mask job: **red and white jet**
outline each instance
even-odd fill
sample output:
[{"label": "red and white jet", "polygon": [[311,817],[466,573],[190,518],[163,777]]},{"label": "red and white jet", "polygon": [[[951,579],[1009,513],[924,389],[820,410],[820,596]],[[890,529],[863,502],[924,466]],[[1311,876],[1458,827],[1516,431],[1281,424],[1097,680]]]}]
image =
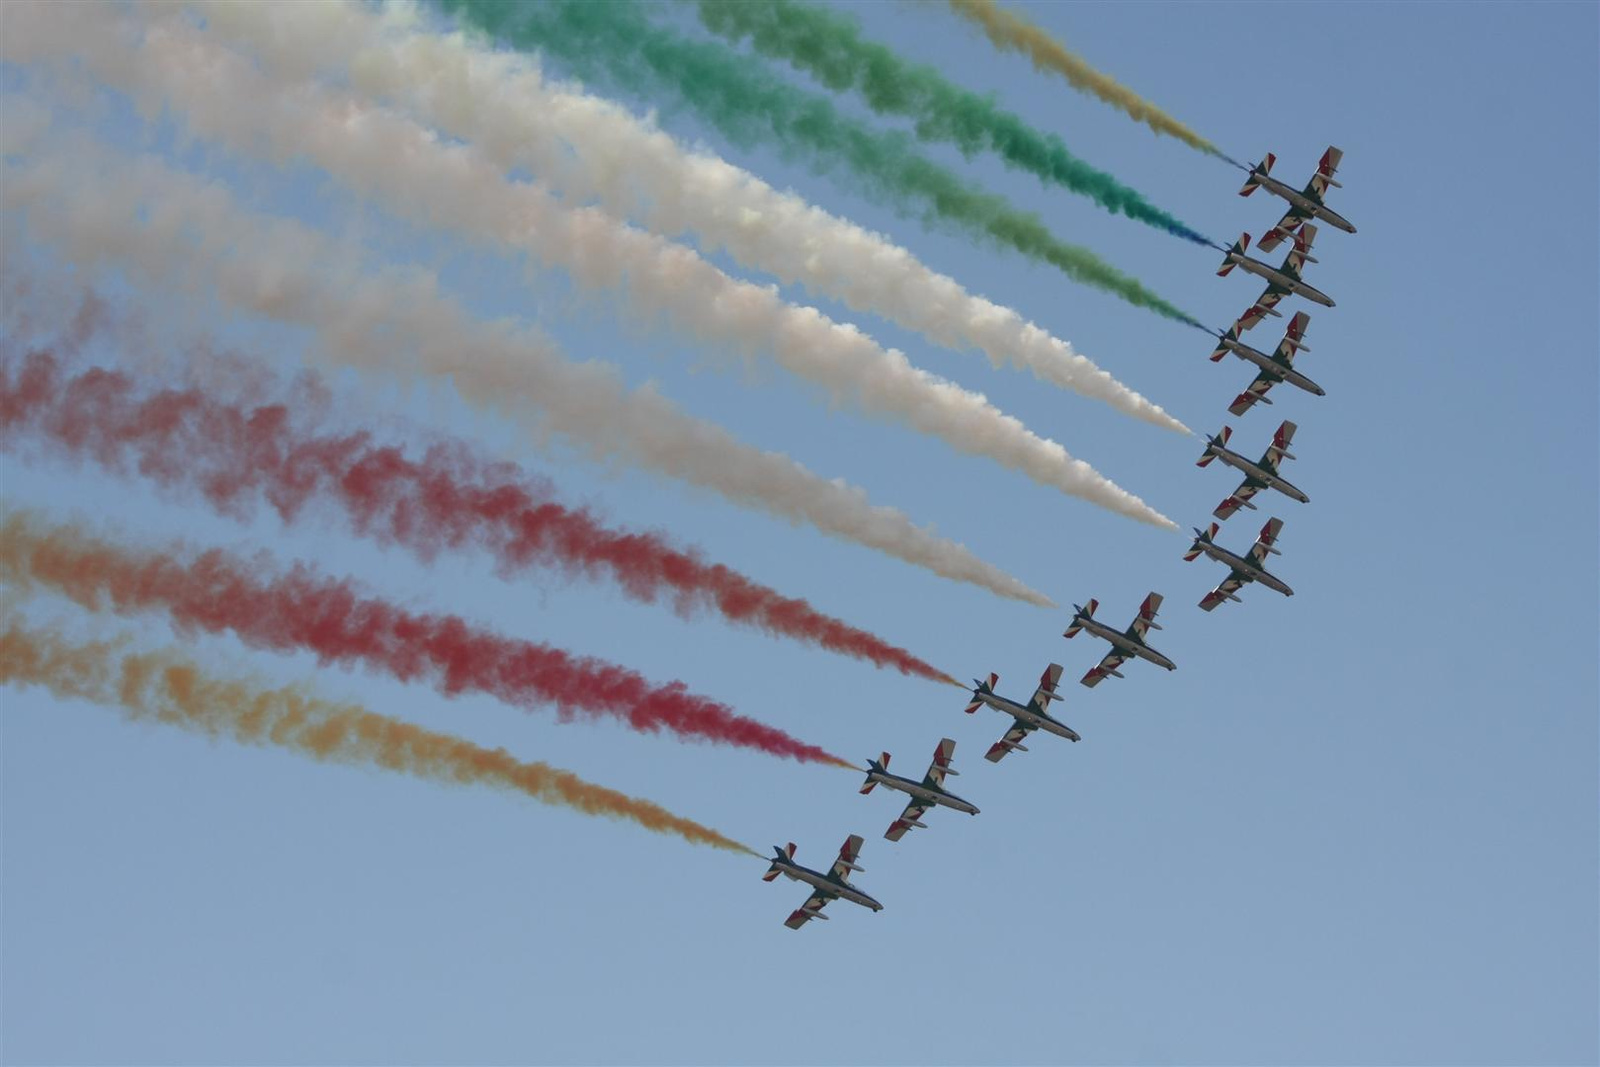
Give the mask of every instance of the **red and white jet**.
[{"label": "red and white jet", "polygon": [[1152,592],[1144,600],[1136,617],[1126,631],[1120,631],[1093,619],[1099,601],[1090,598],[1086,607],[1075,605],[1075,616],[1063,636],[1069,640],[1084,630],[1111,643],[1112,648],[1099,663],[1080,679],[1082,685],[1093,688],[1107,676],[1124,677],[1117,669],[1130,658],[1141,658],[1169,670],[1175,670],[1175,664],[1167,657],[1147,645],[1144,640],[1147,630],[1162,628],[1154,621],[1163,599],[1160,594]]}]

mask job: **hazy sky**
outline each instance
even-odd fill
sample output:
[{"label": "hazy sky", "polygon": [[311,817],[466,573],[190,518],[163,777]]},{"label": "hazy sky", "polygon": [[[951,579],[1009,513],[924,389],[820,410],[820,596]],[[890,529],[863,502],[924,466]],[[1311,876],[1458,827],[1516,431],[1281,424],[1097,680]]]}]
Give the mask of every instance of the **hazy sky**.
[{"label": "hazy sky", "polygon": [[[1179,664],[1172,674],[1137,663],[1091,692],[1075,683],[1106,646],[1060,638],[1070,612],[1019,605],[648,475],[524,448],[510,426],[414,380],[335,380],[356,420],[397,410],[412,424],[480,440],[620,524],[661,529],[770,585],[899,643],[963,678],[999,671],[1002,692],[1025,697],[1049,661],[1067,667],[1060,716],[1084,735],[1079,745],[1044,735],[996,767],[981,758],[1006,723],[990,710],[964,717],[961,693],[549,574],[499,579],[486,556],[450,553],[430,565],[351,536],[338,521],[228,521],[189,501],[66,464],[1,457],[6,505],[110,524],[123,537],[258,549],[358,578],[387,597],[635,666],[854,758],[892,751],[895,771],[919,774],[942,735],[957,739],[953,785],[982,815],[935,811],[898,845],[881,838],[900,803],[844,772],[534,713],[209,638],[173,637],[217,671],[313,682],[319,693],[462,734],[662,803],[760,849],[794,840],[800,862],[824,866],[849,832],[866,836],[857,882],[887,906],[877,915],[841,902],[798,933],[782,927],[804,887],[760,882],[763,864],[497,792],[336,766],[125,721],[112,709],[3,690],[3,1060],[14,1063],[1586,1063],[1597,1051],[1597,373],[1597,7],[1547,5],[1026,5],[1029,16],[1241,159],[1277,152],[1277,174],[1300,185],[1330,142],[1346,151],[1332,203],[1360,232],[1322,231],[1307,278],[1339,303],[1314,308],[1302,366],[1329,395],[1275,389],[1276,404],[1230,419],[1224,408],[1251,376],[1237,359],[1211,365],[1207,338],[1008,254],[888,211],[769,152],[734,151],[688,113],[661,111],[661,125],[904,245],[935,267],[1038,322],[1200,431],[1232,424],[1240,450],[1258,454],[1282,417],[1301,424],[1288,474],[1313,502],[1263,494],[1219,539],[1242,549],[1270,514],[1285,519],[1275,570],[1296,589],[1292,600],[1258,588],[1207,616],[1195,604],[1226,572],[1180,559],[1189,541],[1062,496],[934,440],[842,411],[776,368],[749,372],[554,276],[400,223],[309,168],[276,170],[187,139],[169,116],[148,125],[114,101],[89,124],[106,141],[230,181],[243,201],[435,268],[475,311],[539,322],[576,357],[604,359],[743,439],[854,483],[1067,604],[1091,597],[1121,626],[1151,589],[1167,595],[1157,645]],[[938,5],[850,4],[869,34],[997,99],[1218,241],[1270,227],[1282,202],[1236,196],[1242,175],[1007,57]],[[987,397],[1185,525],[1200,525],[1237,480],[1187,439],[834,304],[785,289]],[[928,149],[1208,321],[1228,323],[1261,287],[1202,250],[997,165]],[[161,328],[205,325],[292,372],[306,338],[114,283],[108,291]],[[51,249],[7,247],[8,270],[62,277]],[[29,70],[4,68],[5,97],[52,101]],[[164,617],[99,625],[166,638]],[[44,600],[29,615],[75,618]]]}]

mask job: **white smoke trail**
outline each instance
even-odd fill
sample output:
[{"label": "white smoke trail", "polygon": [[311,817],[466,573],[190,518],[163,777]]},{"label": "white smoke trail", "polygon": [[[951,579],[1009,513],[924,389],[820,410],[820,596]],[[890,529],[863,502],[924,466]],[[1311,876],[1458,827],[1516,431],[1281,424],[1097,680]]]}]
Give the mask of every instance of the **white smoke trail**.
[{"label": "white smoke trail", "polygon": [[103,270],[119,269],[134,286],[170,287],[316,332],[319,356],[350,366],[425,374],[448,379],[467,401],[506,417],[539,443],[559,435],[599,462],[624,462],[716,491],[731,501],[769,512],[1009,598],[1050,607],[1050,599],[911,521],[896,509],[870,505],[861,489],[819,477],[788,457],[741,444],[720,428],[689,416],[647,386],[630,391],[609,364],[570,362],[545,336],[508,322],[481,323],[439,292],[435,275],[415,268],[370,271],[349,247],[292,220],[249,213],[236,206],[227,188],[173,170],[153,157],[133,157],[92,145],[82,138],[36,130],[29,136],[0,123],[0,215],[8,248],[29,237],[47,244],[76,267],[83,281]]},{"label": "white smoke trail", "polygon": [[[1040,438],[975,394],[913,367],[902,353],[881,347],[852,326],[834,323],[815,309],[786,304],[774,289],[731,279],[689,248],[627,226],[597,208],[567,209],[540,187],[510,181],[471,146],[447,145],[414,120],[315,82],[275,79],[180,17],[164,17],[152,9],[132,7],[133,25],[119,17],[123,9],[84,4],[17,4],[8,9],[8,42],[4,49],[38,59],[72,60],[149,107],[166,105],[182,113],[192,131],[241,151],[279,159],[305,159],[402,215],[489,243],[506,245],[566,271],[585,288],[623,288],[633,311],[742,353],[769,350],[780,365],[827,388],[835,400],[938,437],[961,452],[990,458],[1042,484],[1140,521],[1175,530],[1175,524],[1051,440]],[[65,25],[71,33],[32,33],[39,21]]]},{"label": "white smoke trail", "polygon": [[829,214],[714,156],[692,151],[614,103],[563,85],[547,83],[526,56],[480,48],[462,34],[426,33],[410,3],[390,3],[379,9],[353,0],[308,4],[237,3],[233,0],[193,0],[213,31],[285,70],[306,76],[319,72],[346,76],[357,90],[377,99],[397,102],[446,134],[470,141],[503,170],[525,167],[551,188],[574,200],[592,200],[667,237],[691,232],[746,265],[842,302],[853,310],[875,313],[948,348],[978,348],[994,363],[1024,366],[1040,378],[1167,429],[1189,432],[1181,422],[1015,311],[966,292],[954,279],[936,273],[881,235]]}]

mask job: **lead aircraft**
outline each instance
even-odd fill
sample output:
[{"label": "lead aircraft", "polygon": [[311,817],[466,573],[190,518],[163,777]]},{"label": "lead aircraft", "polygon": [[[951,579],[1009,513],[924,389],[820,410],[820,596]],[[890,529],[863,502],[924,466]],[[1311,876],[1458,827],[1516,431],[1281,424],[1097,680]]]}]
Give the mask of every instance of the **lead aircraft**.
[{"label": "lead aircraft", "polygon": [[1214,538],[1219,528],[1214,522],[1205,533],[1195,528],[1195,540],[1183,559],[1191,562],[1202,554],[1231,566],[1230,575],[1202,599],[1198,606],[1209,612],[1225,601],[1241,602],[1237,591],[1250,582],[1258,582],[1286,596],[1293,596],[1293,590],[1280,579],[1265,570],[1264,563],[1268,554],[1281,554],[1274,545],[1282,525],[1281,519],[1271,518],[1262,529],[1260,535],[1244,558],[1214,543]]},{"label": "lead aircraft", "polygon": [[919,819],[934,806],[943,806],[975,815],[980,811],[973,804],[944,790],[944,777],[959,774],[950,765],[956,741],[946,738],[939,743],[925,777],[920,781],[889,773],[887,768],[891,758],[889,753],[883,752],[879,760],[869,760],[866,779],[859,792],[867,795],[878,784],[907,794],[911,798],[902,814],[890,826],[884,836],[891,841],[899,841],[911,828],[927,828]]},{"label": "lead aircraft", "polygon": [[769,882],[781,875],[814,886],[812,895],[784,921],[792,929],[798,929],[812,919],[828,919],[820,910],[833,899],[844,899],[876,911],[882,910],[883,904],[851,885],[847,880],[848,872],[865,870],[855,863],[864,839],[858,835],[850,835],[842,846],[837,859],[827,874],[799,865],[792,860],[797,847],[791,841],[786,848],[775,847],[775,855],[763,880]]},{"label": "lead aircraft", "polygon": [[1075,742],[1081,737],[1072,729],[1049,715],[1046,710],[1051,700],[1062,699],[1057,688],[1062,669],[1061,665],[1052,663],[1046,669],[1035,692],[1026,706],[994,693],[994,688],[1000,677],[992,672],[986,681],[976,680],[971,699],[965,710],[969,715],[984,705],[1014,718],[1013,726],[986,752],[985,759],[991,762],[998,762],[1011,751],[1028,751],[1021,742],[1029,733],[1040,729]]},{"label": "lead aircraft", "polygon": [[1258,402],[1271,406],[1272,402],[1266,394],[1276,383],[1285,382],[1318,396],[1325,396],[1325,390],[1292,366],[1298,350],[1310,350],[1302,340],[1310,317],[1302,310],[1292,318],[1280,343],[1270,356],[1239,340],[1244,328],[1237,321],[1227,332],[1218,334],[1219,342],[1209,359],[1214,362],[1220,361],[1230,352],[1259,368],[1257,376],[1244,391],[1239,394],[1227,410],[1235,416],[1241,415]]},{"label": "lead aircraft", "polygon": [[1256,302],[1237,321],[1241,329],[1250,329],[1268,315],[1282,317],[1275,307],[1287,295],[1297,295],[1330,308],[1335,306],[1333,299],[1302,280],[1301,271],[1305,263],[1318,262],[1310,253],[1318,229],[1314,225],[1306,223],[1295,236],[1294,244],[1281,266],[1276,268],[1246,255],[1251,238],[1247,232],[1227,250],[1222,266],[1217,271],[1218,276],[1225,276],[1238,267],[1265,280],[1268,285]]},{"label": "lead aircraft", "polygon": [[1224,522],[1241,507],[1255,509],[1251,500],[1262,488],[1273,488],[1299,502],[1308,503],[1310,497],[1278,474],[1280,460],[1296,458],[1287,450],[1298,428],[1294,422],[1285,419],[1275,433],[1273,440],[1259,461],[1253,462],[1225,447],[1231,436],[1231,429],[1225,425],[1219,436],[1208,436],[1206,450],[1196,465],[1203,468],[1217,458],[1245,475],[1239,487],[1219,504],[1212,514]]},{"label": "lead aircraft", "polygon": [[1262,251],[1271,251],[1305,221],[1316,218],[1354,235],[1356,228],[1341,216],[1324,205],[1324,197],[1329,186],[1342,187],[1334,177],[1342,157],[1342,151],[1331,145],[1321,158],[1316,171],[1303,191],[1299,192],[1269,175],[1276,158],[1269,152],[1260,163],[1251,168],[1250,175],[1239,195],[1247,198],[1258,188],[1263,188],[1289,202],[1289,209],[1280,221],[1262,237],[1259,247]]},{"label": "lead aircraft", "polygon": [[1159,593],[1151,592],[1143,602],[1135,618],[1126,631],[1120,631],[1093,619],[1099,602],[1091,598],[1086,606],[1074,605],[1075,616],[1063,636],[1069,640],[1084,630],[1111,643],[1112,648],[1099,663],[1080,679],[1082,685],[1093,688],[1107,676],[1124,677],[1117,669],[1130,658],[1141,658],[1169,670],[1175,670],[1175,664],[1167,657],[1145,644],[1144,636],[1149,629],[1162,629],[1154,620],[1163,599]]}]

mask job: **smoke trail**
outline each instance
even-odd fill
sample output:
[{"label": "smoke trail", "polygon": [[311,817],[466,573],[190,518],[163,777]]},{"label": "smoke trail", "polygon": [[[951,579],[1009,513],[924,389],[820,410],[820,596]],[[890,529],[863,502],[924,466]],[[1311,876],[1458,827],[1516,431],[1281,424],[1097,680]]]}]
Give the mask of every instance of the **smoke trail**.
[{"label": "smoke trail", "polygon": [[951,8],[958,14],[978,25],[996,48],[1026,54],[1036,69],[1058,74],[1076,89],[1092,94],[1158,133],[1170,135],[1201,151],[1230,162],[1235,162],[1213,144],[1137,94],[1091,66],[1037,26],[1017,15],[998,6],[994,0],[948,0]]},{"label": "smoke trail", "polygon": [[733,142],[746,147],[764,139],[776,143],[786,158],[820,173],[841,166],[851,171],[851,188],[906,215],[919,207],[926,219],[946,221],[1055,267],[1074,280],[1101,289],[1172,320],[1203,328],[1202,324],[1088,250],[1057,240],[1035,215],[1015,209],[1003,199],[980,191],[920,154],[904,135],[880,132],[840,114],[825,97],[804,92],[719,44],[688,40],[651,23],[636,4],[557,1],[551,4],[438,0],[462,20],[520,48],[553,52],[584,78],[605,79],[635,94],[654,98],[666,95],[692,107]]},{"label": "smoke trail", "polygon": [[44,439],[59,453],[93,461],[118,474],[135,470],[165,487],[197,491],[224,514],[246,514],[260,496],[286,521],[294,521],[310,501],[334,503],[358,532],[387,544],[399,544],[426,560],[442,549],[472,545],[489,551],[506,574],[540,566],[557,568],[568,576],[609,577],[629,596],[649,603],[667,595],[681,615],[713,610],[727,619],[935,681],[952,679],[909,652],[752,581],[728,567],[705,562],[696,553],[674,547],[660,534],[610,529],[586,511],[567,508],[554,499],[552,486],[524,481],[505,465],[486,464],[463,440],[434,444],[419,461],[396,447],[377,444],[368,432],[316,433],[314,422],[281,403],[232,405],[194,388],[141,392],[126,374],[94,367],[65,378],[56,355],[37,350],[21,360],[0,354],[0,443]]},{"label": "smoke trail", "polygon": [[648,386],[629,391],[608,364],[569,362],[546,337],[506,322],[480,323],[438,292],[437,278],[427,271],[391,269],[369,276],[347,247],[290,220],[272,219],[238,211],[225,188],[174,172],[149,157],[132,158],[83,146],[52,152],[31,142],[14,141],[16,162],[7,159],[0,186],[0,223],[25,230],[88,273],[124,265],[129,281],[139,286],[165,285],[218,298],[239,309],[315,330],[319,346],[313,354],[359,368],[427,374],[447,380],[470,403],[509,419],[539,445],[562,436],[598,463],[623,462],[714,490],[735,504],[754,507],[1012,599],[1052,607],[1052,600],[911,521],[898,510],[868,503],[863,491],[840,480],[823,479],[781,453],[757,451],[712,424],[689,417]]},{"label": "smoke trail", "polygon": [[[169,105],[187,115],[192,129],[238,150],[283,158],[308,158],[363,194],[377,196],[401,214],[538,257],[569,272],[584,288],[626,288],[631,310],[651,320],[662,317],[689,334],[745,354],[768,349],[782,366],[825,387],[834,401],[938,437],[958,451],[994,460],[1046,486],[1146,523],[1175,529],[1175,524],[1051,440],[1040,438],[982,397],[913,367],[900,351],[883,349],[855,328],[834,323],[814,309],[786,304],[773,289],[734,280],[687,248],[627,226],[596,209],[567,210],[541,188],[512,182],[469,147],[446,145],[414,121],[313,83],[276,81],[183,21],[155,19],[130,64],[124,56],[95,72],[144,101]],[[95,68],[100,46],[86,47],[87,39],[104,20],[88,5],[61,5],[59,19],[74,30],[64,53]],[[26,23],[9,29],[51,55],[50,37]],[[102,40],[123,52],[114,27]]]},{"label": "smoke trail", "polygon": [[1100,207],[1147,223],[1195,243],[1210,245],[1210,240],[1148,203],[1141,194],[1073,155],[1058,137],[1032,129],[1018,116],[999,107],[993,99],[956,86],[932,66],[906,62],[887,47],[862,38],[856,20],[818,5],[787,0],[698,0],[699,19],[707,29],[737,44],[748,38],[759,54],[788,62],[837,92],[855,91],[875,113],[911,117],[918,139],[954,143],[968,158],[982,151],[992,152],[1010,166],[1094,200]]},{"label": "smoke trail", "polygon": [[671,813],[659,805],[594,784],[544,763],[518,761],[503,749],[489,749],[355,706],[325,702],[295,688],[266,689],[250,682],[213,677],[177,654],[123,652],[119,642],[72,643],[55,634],[10,621],[0,633],[0,684],[44,687],[58,697],[121,706],[130,720],[159,722],[253,746],[276,745],[317,760],[401,772],[445,784],[481,784],[518,792],[542,803],[575,809],[585,814],[628,820],[654,832],[676,835],[689,842],[759,856],[755,851],[698,822]]},{"label": "smoke trail", "polygon": [[346,81],[371,98],[397,101],[443,132],[471,143],[504,172],[524,168],[567,199],[597,203],[669,237],[691,231],[740,262],[839,301],[855,311],[873,312],[946,347],[979,349],[994,363],[1026,367],[1039,377],[1167,429],[1189,433],[1181,422],[1012,310],[969,293],[881,236],[812,206],[713,155],[691,152],[662,131],[608,101],[567,86],[546,83],[536,66],[518,54],[480,48],[461,36],[422,32],[401,8],[373,8],[354,0],[313,4],[249,4],[212,0],[202,4],[208,32],[248,48],[266,62],[307,76],[317,70]]},{"label": "smoke trail", "polygon": [[384,671],[403,682],[426,680],[448,695],[477,691],[525,709],[554,704],[563,722],[577,715],[615,718],[644,733],[668,731],[681,737],[753,748],[778,757],[850,767],[854,765],[709,699],[689,693],[681,681],[657,686],[627,668],[537,643],[505,637],[473,627],[459,617],[414,613],[377,598],[364,596],[350,583],[322,577],[302,563],[279,577],[259,577],[268,565],[212,550],[186,561],[165,553],[127,551],[86,536],[71,526],[42,527],[25,513],[12,513],[0,527],[0,580],[26,589],[35,584],[53,590],[89,609],[129,614],[151,610],[166,610],[178,630],[233,634],[248,645],[282,652],[311,651],[322,663],[361,664]]}]

